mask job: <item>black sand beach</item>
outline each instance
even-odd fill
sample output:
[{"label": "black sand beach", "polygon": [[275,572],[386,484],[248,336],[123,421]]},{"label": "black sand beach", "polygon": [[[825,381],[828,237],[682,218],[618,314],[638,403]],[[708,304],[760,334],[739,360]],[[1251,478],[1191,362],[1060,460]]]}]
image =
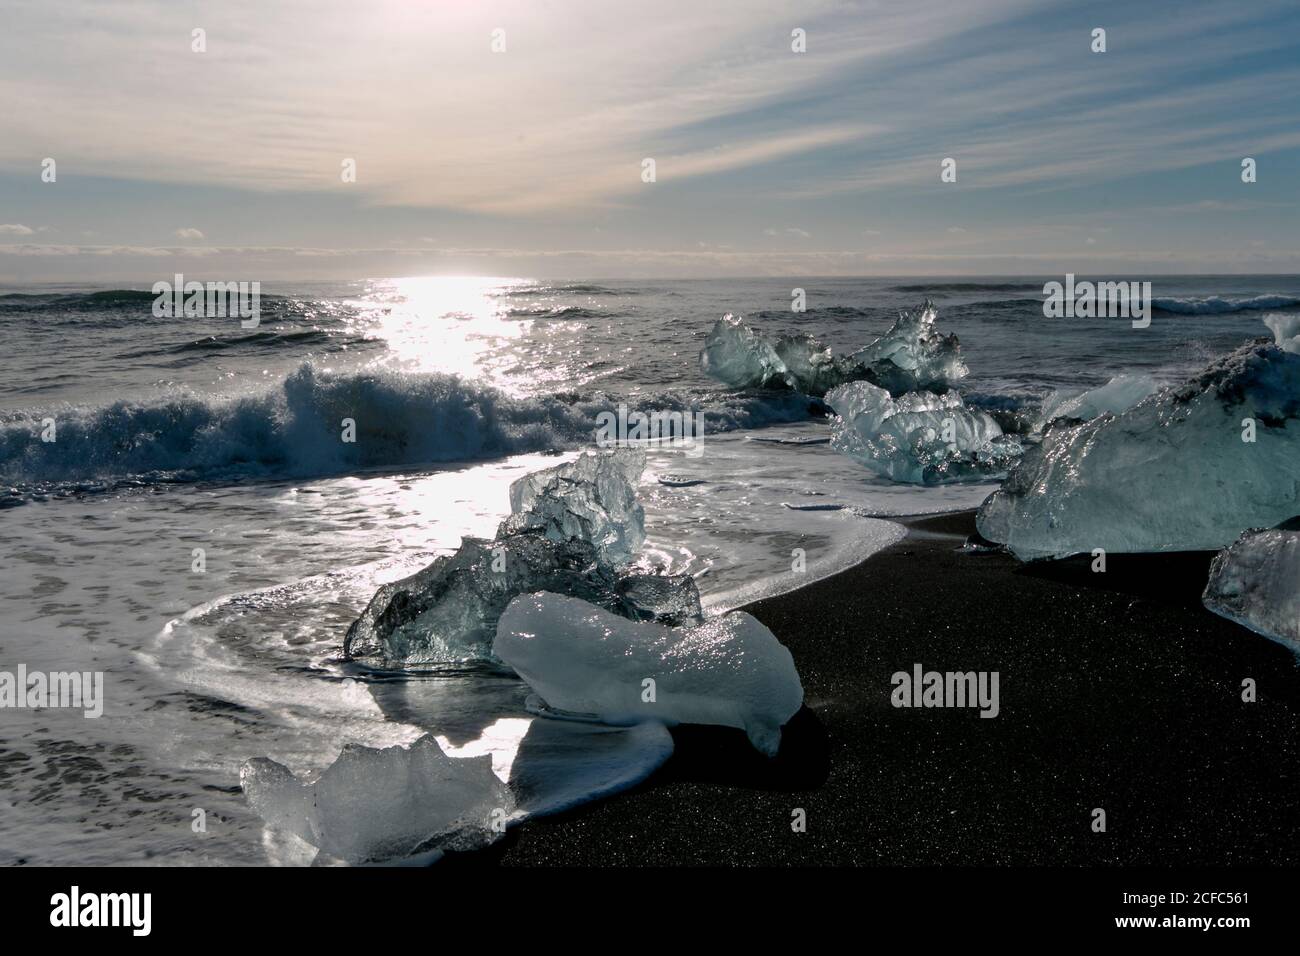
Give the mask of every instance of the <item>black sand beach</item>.
[{"label": "black sand beach", "polygon": [[[805,691],[805,707],[786,728],[780,756],[770,761],[752,750],[739,730],[677,727],[675,755],[637,789],[554,818],[528,823],[475,860],[510,865],[1128,864],[1245,866],[1300,863],[1300,667],[1288,649],[1207,612],[1199,601],[1211,554],[1110,556],[1105,574],[1092,573],[1087,559],[1024,566],[1005,554],[958,551],[974,527],[973,512],[909,521],[909,538],[846,572],[748,608],[792,651]],[[1000,714],[983,720],[976,709],[900,709],[890,705],[891,675],[919,663],[927,670],[986,670],[1000,673]],[[793,809],[806,810],[807,832],[792,832]],[[1241,701],[1245,677],[1257,682],[1257,702]],[[1093,832],[1093,808],[1105,809],[1106,833]]]}]

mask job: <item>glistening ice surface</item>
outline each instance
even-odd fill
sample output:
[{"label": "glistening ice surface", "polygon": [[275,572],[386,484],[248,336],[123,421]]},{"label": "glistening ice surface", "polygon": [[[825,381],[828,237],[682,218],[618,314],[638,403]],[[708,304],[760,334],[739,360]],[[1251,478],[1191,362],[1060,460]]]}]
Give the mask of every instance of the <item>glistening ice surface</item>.
[{"label": "glistening ice surface", "polygon": [[978,526],[983,537],[1006,545],[1021,558],[1056,556],[1100,548],[1109,551],[1197,550],[1227,546],[1245,529],[1274,526],[1300,512],[1300,354],[1271,343],[1259,342],[1239,347],[1175,387],[1165,389],[1119,415],[1103,417],[1073,428],[1055,428],[1014,467],[1006,483],[979,509]]},{"label": "glistening ice surface", "polygon": [[644,722],[716,724],[744,729],[754,747],[772,757],[780,747],[780,729],[802,706],[802,688],[789,651],[756,619],[740,610],[699,625],[674,628],[651,622],[626,621],[579,599],[544,592],[515,598],[500,619],[493,652],[517,671],[550,708],[618,724]]},{"label": "glistening ice surface", "polygon": [[1207,608],[1283,644],[1300,655],[1300,531],[1275,529],[1248,533],[1217,555],[1211,569],[1203,597]]}]

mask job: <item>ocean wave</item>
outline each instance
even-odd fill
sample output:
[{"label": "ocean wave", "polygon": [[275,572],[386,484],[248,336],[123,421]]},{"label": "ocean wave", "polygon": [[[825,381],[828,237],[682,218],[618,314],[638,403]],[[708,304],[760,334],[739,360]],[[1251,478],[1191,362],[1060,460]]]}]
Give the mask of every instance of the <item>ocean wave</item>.
[{"label": "ocean wave", "polygon": [[978,318],[998,310],[1017,310],[1029,306],[1041,310],[1044,297],[1040,295],[1005,299],[987,300],[973,303],[955,304],[947,307],[945,312],[972,316]]},{"label": "ocean wave", "polygon": [[1275,294],[1266,294],[1251,297],[1231,298],[1216,296],[1197,298],[1153,297],[1150,302],[1154,310],[1175,314],[1201,315],[1210,314],[1223,314],[1239,312],[1300,307],[1300,298]]},{"label": "ocean wave", "polygon": [[32,310],[53,309],[81,309],[114,308],[150,304],[157,297],[153,292],[141,290],[118,289],[79,293],[9,293],[0,295],[0,308]]},{"label": "ocean wave", "polygon": [[121,354],[121,358],[139,358],[153,356],[199,354],[237,350],[243,348],[257,348],[261,349],[282,347],[327,346],[330,352],[355,347],[383,340],[354,335],[333,334],[326,329],[316,328],[282,330],[266,329],[239,335],[220,336],[212,335],[203,338],[157,348],[152,348]]},{"label": "ocean wave", "polygon": [[619,314],[602,310],[573,306],[539,306],[528,308],[514,308],[506,310],[505,317],[509,319],[572,319],[595,318],[600,319],[609,318]]},{"label": "ocean wave", "polygon": [[[511,397],[488,385],[442,373],[406,374],[393,371],[327,374],[305,363],[270,391],[234,396],[205,396],[183,391],[148,401],[121,400],[107,405],[7,415],[0,423],[0,481],[15,487],[23,498],[34,494],[101,491],[130,484],[204,480],[300,478],[488,459],[523,453],[579,447],[592,441],[602,412],[615,411],[621,402],[636,411],[702,412],[706,433],[805,420],[820,411],[801,395],[716,392],[668,392],[624,401],[601,393]],[[41,440],[47,417],[55,420],[55,441]],[[354,422],[355,441],[343,441],[345,419]]]},{"label": "ocean wave", "polygon": [[[152,305],[159,295],[147,290],[116,289],[90,292],[26,293],[0,293],[0,315],[15,312],[44,312],[83,313],[152,310]],[[260,293],[259,300],[263,313],[294,312],[313,305],[329,309],[334,307],[327,303],[316,303],[284,296]]]},{"label": "ocean wave", "polygon": [[507,297],[533,296],[548,294],[577,294],[619,296],[640,294],[635,290],[621,290],[593,284],[581,283],[562,283],[553,285],[544,284],[512,288],[502,294]]}]

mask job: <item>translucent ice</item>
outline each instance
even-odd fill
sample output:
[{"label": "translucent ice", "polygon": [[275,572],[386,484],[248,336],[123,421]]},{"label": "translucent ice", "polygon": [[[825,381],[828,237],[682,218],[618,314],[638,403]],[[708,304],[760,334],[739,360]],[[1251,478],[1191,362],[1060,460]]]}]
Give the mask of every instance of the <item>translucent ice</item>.
[{"label": "translucent ice", "polygon": [[620,448],[607,454],[585,454],[574,462],[521,478],[511,485],[512,515],[501,524],[495,541],[467,538],[454,555],[440,557],[416,574],[381,587],[346,634],[343,653],[350,658],[369,658],[406,667],[440,664],[487,657],[501,612],[516,595],[541,589],[577,596],[624,616],[673,624],[694,623],[702,619],[698,590],[691,577],[628,573],[615,567],[628,559],[644,540],[643,513],[633,490],[645,462],[642,452]]},{"label": "translucent ice", "polygon": [[921,309],[915,312],[902,311],[894,326],[880,339],[851,356],[851,360],[869,370],[868,380],[886,389],[893,395],[920,390],[942,391],[966,376],[968,371],[960,356],[960,346],[955,334],[944,335],[936,330],[937,311],[931,302],[926,301]]},{"label": "translucent ice", "polygon": [[1039,429],[1056,419],[1071,419],[1079,421],[1087,421],[1107,413],[1116,414],[1128,409],[1157,390],[1157,385],[1154,379],[1144,374],[1122,374],[1111,379],[1104,385],[1075,395],[1059,392],[1054,393],[1044,403],[1039,416]]},{"label": "translucent ice", "polygon": [[1023,560],[1100,549],[1111,551],[1198,550],[1224,547],[1249,528],[1277,526],[1300,511],[1300,354],[1260,341],[1240,347],[1182,384],[1158,392],[1118,415],[1105,416],[1078,426],[1049,428],[1041,445],[1028,451],[1003,484],[981,507],[976,523],[985,539],[1005,544]]},{"label": "translucent ice", "polygon": [[542,589],[578,596],[627,617],[679,624],[702,620],[698,589],[690,576],[622,574],[601,563],[593,546],[576,538],[556,543],[538,534],[522,533],[491,542],[468,538],[454,555],[441,557],[414,575],[381,587],[345,637],[344,652],[348,658],[375,658],[408,667],[486,658],[501,612],[517,594]]},{"label": "translucent ice", "polygon": [[856,381],[833,390],[825,399],[838,414],[832,423],[832,448],[864,464],[868,469],[891,480],[928,485],[986,476],[1005,471],[1023,451],[1018,441],[1004,434],[994,419],[983,411],[967,408],[955,390],[941,395],[930,392],[912,392],[893,400],[885,389]]},{"label": "translucent ice", "polygon": [[1210,610],[1287,646],[1300,654],[1300,530],[1268,530],[1245,533],[1238,541],[1216,555],[1202,600]]},{"label": "translucent ice", "polygon": [[250,805],[269,825],[295,834],[330,856],[352,863],[399,861],[436,851],[473,849],[491,842],[497,831],[493,824],[505,821],[515,810],[511,793],[493,773],[491,756],[454,759],[445,755],[433,737],[425,735],[406,748],[398,746],[380,749],[347,744],[336,761],[311,782],[298,779],[287,767],[267,758],[250,759],[241,769],[240,782]]},{"label": "translucent ice", "polygon": [[763,624],[744,612],[734,612],[693,627],[672,628],[660,624],[631,622],[580,600],[555,594],[541,593],[517,597],[500,617],[493,652],[515,669],[551,708],[575,714],[592,715],[608,723],[629,724],[650,720],[674,723],[716,724],[744,729],[756,749],[774,756],[780,745],[781,727],[799,710],[804,694],[790,654]]},{"label": "translucent ice", "polygon": [[1284,350],[1293,353],[1300,353],[1300,315],[1292,314],[1271,314],[1264,317],[1263,321],[1274,334],[1276,343]]},{"label": "translucent ice", "polygon": [[967,374],[956,335],[944,336],[935,330],[936,311],[928,301],[918,313],[902,312],[894,326],[877,341],[849,357],[834,357],[830,349],[805,332],[772,338],[747,326],[743,319],[729,314],[715,323],[706,340],[700,359],[704,372],[734,388],[783,387],[818,396],[842,384],[858,380],[870,381],[896,394],[923,389],[942,390]]},{"label": "translucent ice", "polygon": [[738,388],[765,387],[784,387],[818,396],[838,384],[864,374],[853,363],[832,356],[831,351],[810,335],[802,333],[771,338],[749,327],[742,318],[728,314],[716,322],[708,336],[701,357],[701,367],[706,373],[730,386]]},{"label": "translucent ice", "polygon": [[644,541],[644,512],[636,497],[636,488],[645,466],[645,454],[642,450],[620,448],[604,454],[584,453],[572,462],[524,476],[510,485],[511,515],[499,528],[498,538],[525,532],[539,532],[552,541],[578,540],[592,543],[602,563],[615,566],[629,561]]}]

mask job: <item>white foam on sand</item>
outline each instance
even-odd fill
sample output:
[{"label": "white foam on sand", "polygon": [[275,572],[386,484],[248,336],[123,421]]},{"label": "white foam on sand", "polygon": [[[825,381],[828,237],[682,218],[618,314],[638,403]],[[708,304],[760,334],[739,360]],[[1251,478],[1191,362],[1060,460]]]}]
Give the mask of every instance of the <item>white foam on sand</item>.
[{"label": "white foam on sand", "polygon": [[651,449],[639,493],[646,512],[647,537],[639,564],[694,574],[707,612],[714,615],[753,601],[780,594],[845,570],[903,539],[907,531],[888,517],[949,512],[977,507],[999,483],[992,481],[930,487],[897,484],[868,474],[860,465],[830,449],[825,422],[770,427],[755,432],[706,435],[699,458],[675,451]]}]

